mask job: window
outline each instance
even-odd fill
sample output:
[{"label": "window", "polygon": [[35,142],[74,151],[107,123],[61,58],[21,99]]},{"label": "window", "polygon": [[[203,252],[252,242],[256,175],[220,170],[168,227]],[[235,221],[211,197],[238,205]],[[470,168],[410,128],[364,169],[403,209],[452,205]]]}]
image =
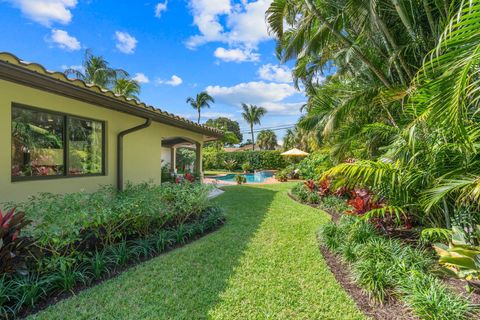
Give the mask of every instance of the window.
[{"label": "window", "polygon": [[12,180],[21,180],[35,178],[43,178],[94,175],[104,175],[104,122],[85,119],[38,109],[14,105],[12,109]]}]

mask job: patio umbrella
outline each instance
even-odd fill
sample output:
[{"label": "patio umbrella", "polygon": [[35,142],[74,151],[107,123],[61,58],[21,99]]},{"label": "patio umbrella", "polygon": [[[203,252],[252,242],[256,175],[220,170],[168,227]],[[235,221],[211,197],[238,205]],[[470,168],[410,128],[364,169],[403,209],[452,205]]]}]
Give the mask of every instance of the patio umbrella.
[{"label": "patio umbrella", "polygon": [[296,148],[292,148],[294,149],[289,150],[280,154],[283,156],[289,156],[296,157],[307,156],[310,154],[308,153],[303,151]]}]

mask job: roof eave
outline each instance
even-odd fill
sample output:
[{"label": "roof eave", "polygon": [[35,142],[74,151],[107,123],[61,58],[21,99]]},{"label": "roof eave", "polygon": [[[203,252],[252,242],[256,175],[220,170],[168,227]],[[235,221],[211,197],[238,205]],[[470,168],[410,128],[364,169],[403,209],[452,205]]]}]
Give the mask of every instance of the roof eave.
[{"label": "roof eave", "polygon": [[224,136],[223,132],[190,123],[185,120],[173,115],[168,115],[163,112],[152,107],[135,105],[128,101],[126,101],[83,87],[64,81],[55,78],[51,76],[34,71],[24,67],[3,61],[0,61],[0,78],[9,81],[28,86],[37,89],[50,92],[106,108],[144,118],[149,118],[154,121],[170,125],[203,134],[210,139],[220,139]]}]

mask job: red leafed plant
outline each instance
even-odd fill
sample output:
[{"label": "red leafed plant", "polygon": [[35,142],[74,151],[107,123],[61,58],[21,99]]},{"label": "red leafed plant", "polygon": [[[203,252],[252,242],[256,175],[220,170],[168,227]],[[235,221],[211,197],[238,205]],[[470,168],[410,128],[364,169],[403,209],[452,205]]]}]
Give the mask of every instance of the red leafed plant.
[{"label": "red leafed plant", "polygon": [[10,209],[5,215],[0,209],[0,275],[7,274],[11,274],[15,272],[25,274],[28,272],[26,263],[28,259],[38,255],[38,250],[34,245],[33,247],[34,241],[29,237],[24,237],[20,236],[21,230],[32,221],[25,219],[25,214],[22,212],[15,212],[15,209]]},{"label": "red leafed plant", "polygon": [[318,192],[320,196],[326,196],[330,194],[330,190],[331,182],[328,178],[323,178],[319,183],[318,188]]},{"label": "red leafed plant", "polygon": [[362,215],[369,211],[373,209],[382,208],[383,204],[375,200],[373,195],[368,190],[364,189],[356,189],[351,192],[352,198],[347,202],[353,209],[346,212],[347,214],[358,215]]},{"label": "red leafed plant", "polygon": [[314,181],[312,180],[308,180],[304,182],[304,184],[309,190],[311,192],[315,191],[317,188],[317,187]]},{"label": "red leafed plant", "polygon": [[186,173],[184,176],[184,178],[188,181],[192,183],[195,181],[195,177],[194,175],[190,173]]}]

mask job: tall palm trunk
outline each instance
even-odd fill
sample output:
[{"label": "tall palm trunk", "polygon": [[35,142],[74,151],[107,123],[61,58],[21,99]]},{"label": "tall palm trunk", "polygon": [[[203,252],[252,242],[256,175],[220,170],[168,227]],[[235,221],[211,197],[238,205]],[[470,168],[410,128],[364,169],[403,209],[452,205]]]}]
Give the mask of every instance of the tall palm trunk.
[{"label": "tall palm trunk", "polygon": [[345,36],[334,28],[323,16],[317,8],[313,3],[312,0],[305,0],[305,2],[310,11],[315,15],[317,19],[329,29],[332,34],[338,38],[345,45],[351,47],[359,59],[372,71],[387,88],[390,88],[391,86],[390,82],[382,71],[375,66],[359,49],[355,47],[353,41]]},{"label": "tall palm trunk", "polygon": [[253,131],[253,123],[251,126],[251,131],[252,145],[252,149],[254,152],[255,148],[254,134]]},{"label": "tall palm trunk", "polygon": [[197,108],[198,112],[198,124],[200,124],[201,112],[201,108],[199,107]]}]

